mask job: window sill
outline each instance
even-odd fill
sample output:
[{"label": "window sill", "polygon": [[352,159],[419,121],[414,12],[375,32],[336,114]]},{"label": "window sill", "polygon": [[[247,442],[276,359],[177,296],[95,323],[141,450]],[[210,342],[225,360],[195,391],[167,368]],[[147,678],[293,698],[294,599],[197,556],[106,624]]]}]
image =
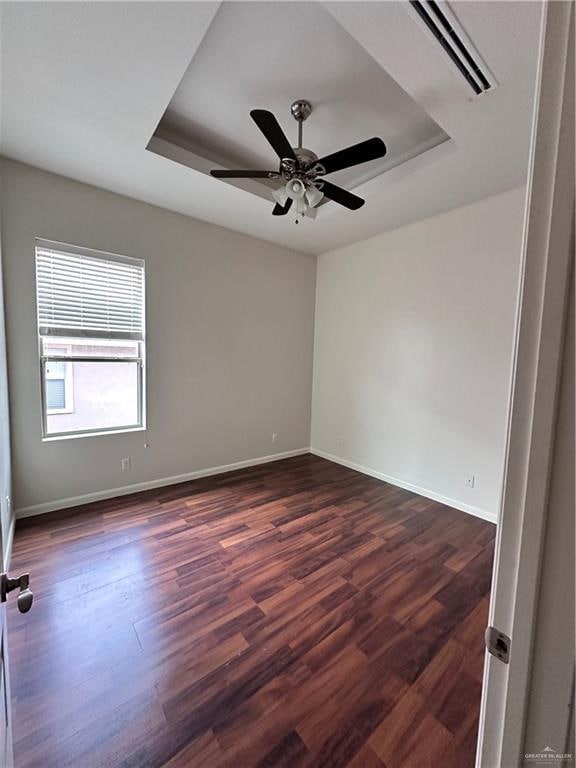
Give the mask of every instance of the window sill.
[{"label": "window sill", "polygon": [[52,442],[65,440],[100,436],[121,434],[137,432],[145,432],[147,428],[144,426],[140,426],[136,427],[133,427],[105,430],[55,434],[42,437],[42,442]]}]

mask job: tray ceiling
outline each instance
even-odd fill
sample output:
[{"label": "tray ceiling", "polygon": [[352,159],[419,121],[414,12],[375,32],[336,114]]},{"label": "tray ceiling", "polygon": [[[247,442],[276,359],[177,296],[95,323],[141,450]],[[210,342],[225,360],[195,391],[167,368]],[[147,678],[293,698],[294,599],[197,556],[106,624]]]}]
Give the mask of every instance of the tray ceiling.
[{"label": "tray ceiling", "polygon": [[[277,171],[278,159],[249,116],[250,108],[265,108],[274,112],[289,139],[297,145],[297,125],[290,113],[290,104],[298,98],[306,98],[313,106],[313,113],[304,125],[304,145],[322,156],[374,136],[383,137],[388,151],[385,158],[339,172],[332,177],[338,184],[351,189],[447,140],[447,134],[382,68],[321,4],[316,2],[224,2],[220,7],[179,85],[154,135],[191,151],[186,164],[202,171],[208,170],[200,158],[210,160],[212,167],[269,169]],[[233,182],[270,199],[270,192],[262,183]]]},{"label": "tray ceiling", "polygon": [[[454,0],[447,7],[499,85],[476,99],[407,2],[365,0],[317,3],[246,3],[239,0],[230,5],[216,2],[144,2],[0,3],[2,33],[1,68],[0,153],[35,166],[206,221],[312,253],[321,253],[523,184],[526,180],[542,9],[542,2]],[[272,161],[265,141],[248,116],[252,107],[273,109],[287,132],[291,130],[290,101],[304,97],[314,101],[315,111],[305,126],[305,144],[320,153],[377,134],[390,145],[390,161],[438,134],[436,125],[449,139],[368,179],[348,177],[367,204],[354,213],[329,202],[315,220],[296,227],[291,217],[272,217],[267,191],[256,184],[252,194],[206,175],[211,163],[201,153],[225,153],[227,162]],[[154,135],[165,114],[172,127],[204,144],[199,153]],[[215,33],[225,38],[225,50],[213,41]],[[381,165],[361,169],[378,173]]]}]

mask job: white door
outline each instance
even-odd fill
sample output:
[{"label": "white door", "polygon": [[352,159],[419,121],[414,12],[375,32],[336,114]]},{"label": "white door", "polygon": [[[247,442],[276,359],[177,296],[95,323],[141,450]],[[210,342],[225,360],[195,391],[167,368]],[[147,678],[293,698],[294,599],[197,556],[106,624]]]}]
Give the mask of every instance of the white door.
[{"label": "white door", "polygon": [[569,52],[572,2],[551,2],[544,5],[540,58],[539,86],[537,90],[527,197],[522,277],[517,328],[516,357],[510,416],[502,511],[497,539],[489,624],[511,638],[509,665],[490,655],[486,656],[477,759],[477,768],[516,768],[524,763],[523,746],[535,611],[537,602],[542,544],[553,447],[556,407],[571,261],[571,239],[574,203],[573,120],[571,95],[574,84]]},{"label": "white door", "polygon": [[[11,477],[7,375],[4,318],[4,300],[2,274],[2,255],[0,249],[0,574],[8,571],[11,543],[14,527],[14,520],[11,501]],[[13,763],[12,750],[10,708],[10,690],[9,683],[6,614],[6,605],[0,601],[0,768],[12,768]]]},{"label": "white door", "polygon": [[0,575],[0,768],[13,768],[12,730],[10,698],[10,686],[6,600],[11,598],[17,601],[18,608],[22,612],[26,612],[31,608],[33,596],[28,586],[28,574],[21,575],[17,578],[9,578],[8,571],[10,548],[10,541],[14,522],[9,515],[4,514],[0,519],[0,549],[4,571]]},{"label": "white door", "polygon": [[[10,694],[8,664],[6,612],[6,604],[0,602],[0,766],[6,766],[6,768],[12,768],[13,764],[10,707]],[[0,551],[2,555],[3,570],[6,571],[8,567],[7,547],[8,541],[8,533],[5,529],[5,519],[1,519],[0,524]]]},{"label": "white door", "polygon": [[[0,259],[0,574],[8,571],[11,539],[14,523],[11,502],[9,425],[8,412],[8,402],[6,382],[6,361],[4,340],[1,269]],[[10,694],[8,664],[6,613],[6,604],[0,601],[0,768],[12,768],[13,764],[10,709]]]}]

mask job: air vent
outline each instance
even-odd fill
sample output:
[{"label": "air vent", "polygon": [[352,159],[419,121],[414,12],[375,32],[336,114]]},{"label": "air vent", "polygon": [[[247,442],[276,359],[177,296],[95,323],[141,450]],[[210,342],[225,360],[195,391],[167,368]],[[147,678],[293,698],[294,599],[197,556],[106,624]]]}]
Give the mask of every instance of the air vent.
[{"label": "air vent", "polygon": [[477,96],[493,88],[495,83],[490,76],[487,68],[471,45],[464,43],[465,37],[462,32],[456,30],[454,22],[450,21],[447,15],[434,0],[410,0],[411,6],[441,46],[446,54],[473,91]]}]

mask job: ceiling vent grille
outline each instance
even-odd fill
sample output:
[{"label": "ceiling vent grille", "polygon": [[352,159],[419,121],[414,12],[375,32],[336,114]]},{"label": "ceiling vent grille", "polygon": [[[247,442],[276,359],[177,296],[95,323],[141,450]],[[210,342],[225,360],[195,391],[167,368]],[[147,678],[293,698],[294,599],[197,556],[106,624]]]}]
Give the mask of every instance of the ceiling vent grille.
[{"label": "ceiling vent grille", "polygon": [[492,89],[496,85],[485,64],[481,61],[480,57],[470,44],[466,44],[464,34],[456,30],[454,22],[450,21],[447,15],[434,0],[410,0],[411,6],[441,46],[445,53],[476,95],[482,94]]}]

